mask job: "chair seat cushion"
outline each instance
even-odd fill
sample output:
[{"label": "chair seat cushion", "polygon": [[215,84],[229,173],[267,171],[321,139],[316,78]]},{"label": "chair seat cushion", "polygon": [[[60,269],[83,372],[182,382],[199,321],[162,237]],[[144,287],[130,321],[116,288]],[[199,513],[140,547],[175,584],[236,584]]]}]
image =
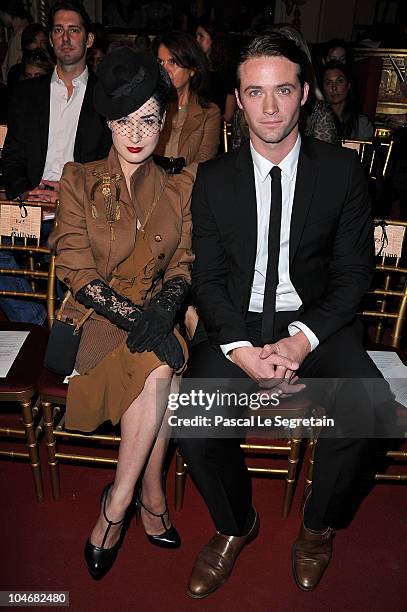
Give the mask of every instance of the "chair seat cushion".
[{"label": "chair seat cushion", "polygon": [[38,387],[42,400],[54,401],[56,399],[65,401],[66,400],[68,385],[62,381],[64,381],[65,377],[53,373],[44,368],[43,369],[39,378]]}]

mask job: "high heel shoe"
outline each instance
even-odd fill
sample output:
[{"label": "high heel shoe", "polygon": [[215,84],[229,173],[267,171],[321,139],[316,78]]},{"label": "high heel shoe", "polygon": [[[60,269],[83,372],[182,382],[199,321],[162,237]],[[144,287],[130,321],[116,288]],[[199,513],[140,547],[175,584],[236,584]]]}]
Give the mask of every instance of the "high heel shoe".
[{"label": "high heel shoe", "polygon": [[167,548],[178,548],[181,544],[180,536],[174,526],[167,528],[164,519],[165,515],[169,515],[167,505],[165,508],[164,512],[160,514],[155,513],[148,509],[143,503],[140,496],[140,491],[138,491],[136,498],[136,518],[138,522],[140,520],[141,508],[151,515],[160,518],[163,525],[164,531],[163,533],[157,535],[153,535],[146,533],[146,536],[150,543],[156,546]]},{"label": "high heel shoe", "polygon": [[84,553],[90,575],[96,580],[103,578],[113,565],[123,540],[125,529],[122,528],[119,539],[112,547],[104,548],[104,545],[111,527],[115,525],[123,524],[128,515],[128,510],[123,519],[115,522],[109,520],[106,513],[106,507],[107,497],[112,484],[110,483],[104,487],[101,497],[101,504],[104,517],[108,525],[103,538],[101,546],[97,546],[91,543],[88,537],[85,546]]}]

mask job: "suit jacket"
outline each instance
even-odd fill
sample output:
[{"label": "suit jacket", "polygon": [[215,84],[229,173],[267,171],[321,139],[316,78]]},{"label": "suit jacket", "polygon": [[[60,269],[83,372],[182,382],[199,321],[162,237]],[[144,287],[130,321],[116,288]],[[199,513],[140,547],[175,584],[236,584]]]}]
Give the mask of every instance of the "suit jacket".
[{"label": "suit jacket", "polygon": [[[188,106],[186,119],[182,128],[179,141],[177,157],[184,157],[187,165],[195,162],[200,163],[215,157],[218,151],[220,135],[220,109],[214,104],[210,102],[207,108],[200,106],[196,98],[191,96]],[[156,155],[164,155],[166,145],[170,137],[174,112],[178,112],[175,104],[169,104],[167,111],[166,121],[159,142],[155,151]]]},{"label": "suit jacket", "polygon": [[[155,283],[153,294],[161,289],[162,283],[174,277],[184,277],[189,283],[193,259],[191,248],[191,224],[190,201],[195,173],[185,170],[178,175],[168,175],[150,159],[132,176],[130,196],[123,177],[116,151],[113,146],[107,159],[82,165],[72,162],[65,164],[60,186],[60,201],[55,228],[50,238],[50,245],[56,252],[56,274],[71,290],[74,296],[81,287],[96,279],[109,282],[114,269],[129,256],[134,248],[137,230],[137,219],[144,230],[143,239],[147,241],[154,258],[153,279]],[[120,219],[114,222],[114,234],[106,220],[106,212],[100,176],[105,171],[111,175],[119,175],[119,189]],[[150,261],[139,261],[139,270],[134,270],[135,277]],[[86,312],[86,308],[76,302],[78,312]]]},{"label": "suit jacket", "polygon": [[[373,227],[365,177],[355,152],[303,136],[299,157],[290,231],[290,278],[303,304],[297,319],[307,325],[316,335],[320,342],[353,320],[362,297],[370,285],[374,260]],[[245,322],[253,280],[257,241],[257,215],[254,170],[249,143],[245,143],[240,149],[199,166],[192,199],[193,237],[193,250],[196,256],[192,278],[193,299],[203,320],[211,342],[218,345],[241,340],[249,340]]]},{"label": "suit jacket", "polygon": [[[20,82],[14,91],[9,106],[8,130],[2,154],[3,174],[7,197],[12,199],[23,192],[37,186],[42,178],[48,147],[49,117],[50,111],[50,91],[51,75]],[[79,118],[74,148],[74,160],[81,163],[100,159],[106,157],[111,145],[111,135],[104,118],[96,113],[93,106],[93,93],[96,80],[94,75],[90,70],[84,98]]]}]

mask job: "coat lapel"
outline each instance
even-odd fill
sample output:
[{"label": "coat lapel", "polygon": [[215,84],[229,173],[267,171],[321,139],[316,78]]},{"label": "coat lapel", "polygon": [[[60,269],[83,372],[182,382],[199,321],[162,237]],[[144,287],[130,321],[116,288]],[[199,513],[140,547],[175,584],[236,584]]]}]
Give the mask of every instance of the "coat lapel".
[{"label": "coat lapel", "polygon": [[250,143],[245,143],[240,149],[237,156],[236,164],[235,200],[232,204],[232,209],[231,214],[232,218],[238,217],[238,222],[237,226],[240,232],[239,241],[236,246],[244,255],[247,269],[254,270],[256,254],[257,236],[257,210],[255,184],[253,160],[250,151]]},{"label": "coat lapel", "polygon": [[298,163],[290,230],[290,264],[291,266],[296,255],[313,196],[316,180],[318,173],[318,164],[313,149],[311,141],[305,137],[302,137],[302,141]]},{"label": "coat lapel", "polygon": [[179,150],[179,156],[186,156],[184,153],[186,148],[188,147],[188,138],[196,131],[197,131],[202,121],[203,112],[201,107],[193,96],[188,106],[188,110],[187,115],[180,134],[178,152]]}]

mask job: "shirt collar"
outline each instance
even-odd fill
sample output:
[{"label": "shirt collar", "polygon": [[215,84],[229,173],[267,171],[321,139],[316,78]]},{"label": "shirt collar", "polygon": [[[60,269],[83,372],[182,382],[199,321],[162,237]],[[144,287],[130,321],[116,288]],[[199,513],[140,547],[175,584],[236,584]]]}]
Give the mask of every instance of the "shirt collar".
[{"label": "shirt collar", "polygon": [[[301,137],[298,133],[296,143],[287,155],[278,165],[283,173],[289,180],[293,180],[297,167],[301,143]],[[251,153],[254,165],[262,182],[266,180],[274,164],[255,150],[251,142],[250,143]]]},{"label": "shirt collar", "polygon": [[[85,68],[83,72],[77,77],[72,80],[73,86],[75,87],[82,84],[86,86],[87,84],[89,73],[88,68],[86,65]],[[63,85],[65,88],[65,83],[59,77],[57,71],[57,67],[56,65],[52,74],[51,81],[52,82],[59,84],[57,85]]]}]

